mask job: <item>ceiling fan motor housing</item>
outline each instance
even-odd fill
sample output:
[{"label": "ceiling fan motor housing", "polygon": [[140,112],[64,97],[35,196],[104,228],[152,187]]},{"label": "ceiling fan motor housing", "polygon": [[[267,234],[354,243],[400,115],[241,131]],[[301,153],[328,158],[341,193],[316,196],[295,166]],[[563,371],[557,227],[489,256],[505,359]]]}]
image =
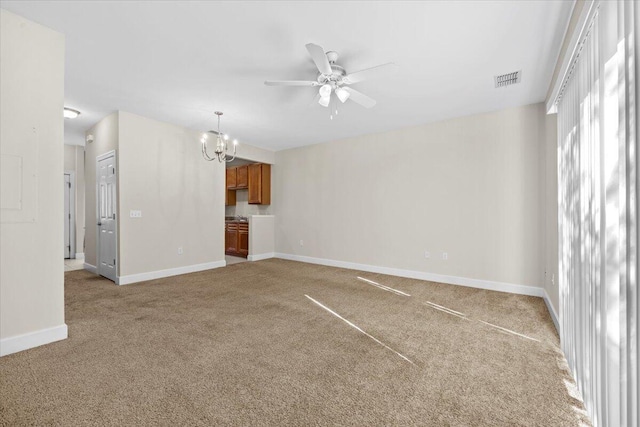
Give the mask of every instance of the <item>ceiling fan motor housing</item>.
[{"label": "ceiling fan motor housing", "polygon": [[336,83],[341,83],[343,77],[347,75],[346,70],[341,66],[336,64],[334,59],[332,62],[332,56],[329,54],[335,54],[333,58],[337,59],[337,53],[333,52],[327,52],[327,56],[329,60],[332,73],[328,75],[320,73],[318,74],[317,81],[321,84],[325,84],[333,82]]}]

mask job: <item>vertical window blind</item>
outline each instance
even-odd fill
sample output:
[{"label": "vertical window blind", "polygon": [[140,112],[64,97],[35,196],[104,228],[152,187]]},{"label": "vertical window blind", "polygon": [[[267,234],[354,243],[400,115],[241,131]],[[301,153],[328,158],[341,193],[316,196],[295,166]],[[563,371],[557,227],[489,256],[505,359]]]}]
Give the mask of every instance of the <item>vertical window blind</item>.
[{"label": "vertical window blind", "polygon": [[558,186],[560,327],[561,345],[594,426],[638,427],[638,323],[637,252],[638,232],[637,228],[636,123],[638,118],[635,106],[637,73],[635,61],[637,46],[636,22],[638,5],[624,1],[593,2],[593,16],[587,24],[574,61],[557,101],[558,121]]}]

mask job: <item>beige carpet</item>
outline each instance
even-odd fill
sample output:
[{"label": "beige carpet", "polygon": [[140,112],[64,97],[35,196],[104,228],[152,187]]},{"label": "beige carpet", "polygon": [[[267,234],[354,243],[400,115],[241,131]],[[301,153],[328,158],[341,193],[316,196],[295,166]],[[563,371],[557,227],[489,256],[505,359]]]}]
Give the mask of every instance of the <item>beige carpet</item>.
[{"label": "beige carpet", "polygon": [[[551,426],[588,425],[580,401],[570,396],[567,385],[571,383],[552,323],[542,299],[273,259],[121,287],[82,270],[66,273],[66,315],[70,339],[0,359],[0,425],[292,425]],[[401,293],[356,278],[360,276]]]}]

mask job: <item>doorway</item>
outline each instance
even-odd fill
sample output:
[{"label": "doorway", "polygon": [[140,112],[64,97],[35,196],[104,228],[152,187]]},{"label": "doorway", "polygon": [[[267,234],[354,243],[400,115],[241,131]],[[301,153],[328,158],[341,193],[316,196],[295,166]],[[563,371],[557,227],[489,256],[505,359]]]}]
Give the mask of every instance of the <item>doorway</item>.
[{"label": "doorway", "polygon": [[117,219],[116,215],[117,205],[117,182],[116,153],[115,150],[96,157],[97,207],[97,273],[115,282],[117,279]]},{"label": "doorway", "polygon": [[73,172],[65,172],[64,175],[64,258],[67,259],[75,258],[75,179]]}]

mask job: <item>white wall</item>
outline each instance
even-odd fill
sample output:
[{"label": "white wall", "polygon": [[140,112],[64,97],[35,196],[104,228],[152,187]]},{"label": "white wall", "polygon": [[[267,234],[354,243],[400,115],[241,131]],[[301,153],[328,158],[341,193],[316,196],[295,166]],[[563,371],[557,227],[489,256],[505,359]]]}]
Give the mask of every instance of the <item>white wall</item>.
[{"label": "white wall", "polygon": [[64,323],[63,222],[63,120],[62,115],[64,100],[64,37],[60,34],[0,8],[0,152],[2,156],[2,189],[0,271],[0,356],[67,337],[67,328]]},{"label": "white wall", "polygon": [[116,156],[117,162],[119,155],[118,151],[119,139],[119,116],[118,112],[114,112],[103,119],[87,131],[86,135],[92,135],[95,140],[91,143],[87,143],[85,147],[85,263],[95,267],[97,264],[96,260],[97,242],[96,183],[96,158],[101,155],[116,149]]},{"label": "white wall", "polygon": [[[545,257],[544,185],[546,122],[543,104],[536,104],[496,112],[455,119],[386,133],[370,135],[277,152],[274,179],[276,226],[276,251],[280,253],[465,278],[542,288],[544,279]],[[442,252],[448,252],[448,260],[442,260]],[[425,251],[429,251],[431,257],[425,260]]]},{"label": "white wall", "polygon": [[[225,165],[217,162],[206,162],[201,155],[199,133],[176,126],[124,112],[119,112],[119,203],[120,221],[119,225],[120,265],[119,276],[130,276],[126,281],[138,279],[137,275],[169,269],[177,269],[205,264],[209,268],[224,264],[224,195]],[[129,210],[142,210],[142,218],[129,218]],[[178,254],[178,247],[183,248],[183,255]]]},{"label": "white wall", "polygon": [[76,220],[75,229],[76,242],[75,246],[76,254],[84,254],[84,248],[85,211],[85,182],[84,159],[84,147],[76,145],[64,145],[64,172],[75,172],[75,222]]}]

